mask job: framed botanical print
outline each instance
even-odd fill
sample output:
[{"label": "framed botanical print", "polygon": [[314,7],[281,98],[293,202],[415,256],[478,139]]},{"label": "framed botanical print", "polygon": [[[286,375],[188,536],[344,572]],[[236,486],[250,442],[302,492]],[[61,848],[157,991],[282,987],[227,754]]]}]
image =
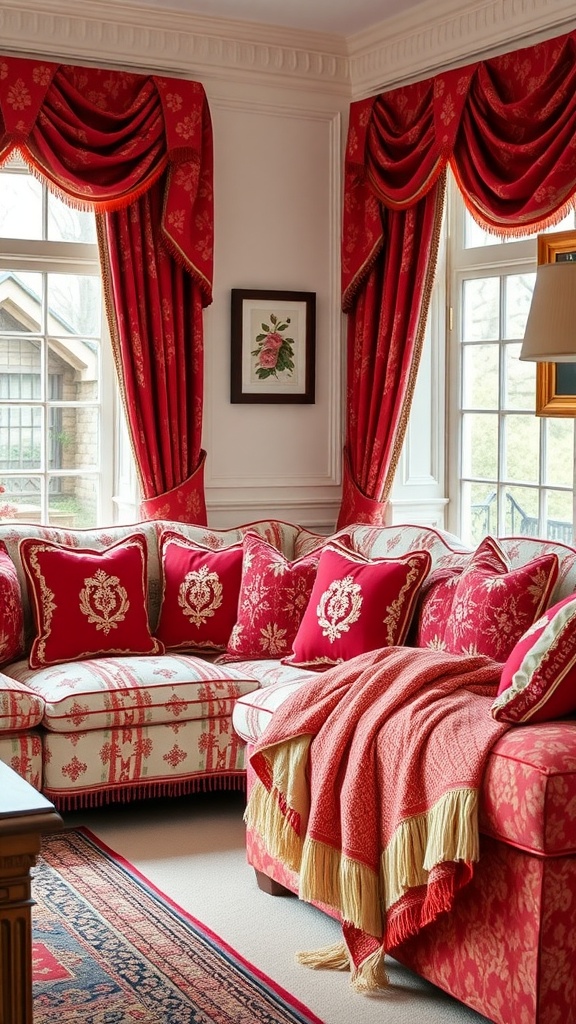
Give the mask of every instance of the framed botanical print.
[{"label": "framed botanical print", "polygon": [[[536,416],[576,417],[576,362],[560,362],[558,363],[538,363],[536,369]],[[576,231],[571,230],[537,235],[537,261],[539,265],[544,263],[570,261],[576,262]]]},{"label": "framed botanical print", "polygon": [[313,403],[315,399],[315,333],[316,293],[304,292],[231,289],[231,403]]}]

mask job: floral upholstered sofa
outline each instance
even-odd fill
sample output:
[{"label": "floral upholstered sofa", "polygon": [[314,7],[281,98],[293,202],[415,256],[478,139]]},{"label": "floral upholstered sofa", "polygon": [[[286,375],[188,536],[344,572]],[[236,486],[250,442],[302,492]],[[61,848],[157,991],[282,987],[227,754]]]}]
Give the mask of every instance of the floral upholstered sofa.
[{"label": "floral upholstered sofa", "polygon": [[[576,1024],[576,593],[576,550],[561,544],[525,537],[483,541],[477,552],[464,552],[455,538],[436,530],[410,526],[372,528],[357,525],[346,542],[373,561],[425,549],[431,553],[431,569],[420,592],[407,642],[434,650],[476,651],[484,646],[502,664],[498,697],[483,702],[506,727],[492,745],[484,766],[479,803],[479,855],[471,880],[461,888],[452,907],[391,952],[393,957],[497,1024]],[[312,671],[284,662],[260,662],[252,666],[263,685],[237,699],[232,717],[235,728],[248,745],[249,758],[264,746],[281,710],[313,684]],[[261,888],[273,895],[300,892],[300,874],[271,850],[247,815],[247,854]],[[523,632],[522,596],[531,591],[536,604],[523,606],[528,619],[539,604],[536,623]],[[252,791],[262,783],[248,760],[249,808]],[[557,571],[545,563],[541,558],[551,555],[558,559]],[[312,898],[324,910],[339,918],[338,910]],[[498,567],[493,558],[498,550],[508,564]]]}]

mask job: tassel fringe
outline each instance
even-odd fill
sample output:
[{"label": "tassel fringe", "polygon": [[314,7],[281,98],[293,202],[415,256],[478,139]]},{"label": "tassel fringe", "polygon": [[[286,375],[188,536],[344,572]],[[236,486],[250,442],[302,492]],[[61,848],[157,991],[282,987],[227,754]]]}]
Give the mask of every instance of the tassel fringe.
[{"label": "tassel fringe", "polygon": [[252,788],[244,816],[247,826],[262,837],[271,856],[277,859],[297,873],[300,868],[302,853],[302,840],[299,834],[297,816],[294,811],[290,815],[282,805],[280,795],[275,787],[269,792],[261,782],[257,782]]},{"label": "tassel fringe", "polygon": [[350,971],[350,961],[347,949],[345,943],[339,942],[314,951],[301,951],[296,954],[296,961],[304,966],[308,967],[315,970],[326,969],[345,971]]},{"label": "tassel fringe", "polygon": [[382,948],[376,950],[364,960],[360,966],[352,973],[351,984],[354,990],[363,994],[374,992],[388,987],[390,983],[384,964],[385,958]]},{"label": "tassel fringe", "polygon": [[472,789],[450,790],[426,813],[408,818],[400,824],[382,855],[381,862],[381,885],[386,910],[399,900],[408,889],[426,885],[430,869],[443,861],[459,861],[472,862],[479,859],[479,840],[477,824],[477,791]]},{"label": "tassel fringe", "polygon": [[341,855],[340,851],[318,841],[307,838],[304,843],[300,876],[299,898],[307,902],[318,901],[340,911],[343,919],[375,937],[381,936],[383,923],[380,905],[379,880],[377,874],[364,864]]}]

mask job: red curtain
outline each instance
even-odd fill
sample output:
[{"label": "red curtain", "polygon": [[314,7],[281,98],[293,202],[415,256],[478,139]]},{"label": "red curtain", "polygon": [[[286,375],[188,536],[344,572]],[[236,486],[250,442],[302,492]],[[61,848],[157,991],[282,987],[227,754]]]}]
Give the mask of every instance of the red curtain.
[{"label": "red curtain", "polygon": [[203,361],[202,307],[211,301],[213,246],[212,138],[207,100],[202,86],[192,81],[90,68],[64,66],[43,61],[0,57],[0,165],[15,148],[65,201],[97,213],[105,295],[121,386],[144,497],[142,514],[206,523],[201,442]]},{"label": "red curtain", "polygon": [[[347,144],[342,253],[343,308],[349,315],[348,342],[349,370],[343,495],[338,527],[355,521],[382,523],[408,419],[438,246],[437,225],[446,166],[450,164],[472,214],[481,224],[503,235],[542,229],[561,219],[576,189],[576,32],[460,69],[352,104]],[[414,214],[413,244],[406,244],[407,214]]]}]

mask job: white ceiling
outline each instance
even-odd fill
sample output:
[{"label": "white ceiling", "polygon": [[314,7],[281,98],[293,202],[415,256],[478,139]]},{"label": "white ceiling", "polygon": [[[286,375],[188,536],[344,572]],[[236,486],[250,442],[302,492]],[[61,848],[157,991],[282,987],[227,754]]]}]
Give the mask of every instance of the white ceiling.
[{"label": "white ceiling", "polygon": [[162,9],[166,10],[187,11],[191,14],[261,23],[295,29],[349,36],[378,24],[388,18],[422,2],[422,0],[123,0],[123,6],[149,6],[158,11]]}]

